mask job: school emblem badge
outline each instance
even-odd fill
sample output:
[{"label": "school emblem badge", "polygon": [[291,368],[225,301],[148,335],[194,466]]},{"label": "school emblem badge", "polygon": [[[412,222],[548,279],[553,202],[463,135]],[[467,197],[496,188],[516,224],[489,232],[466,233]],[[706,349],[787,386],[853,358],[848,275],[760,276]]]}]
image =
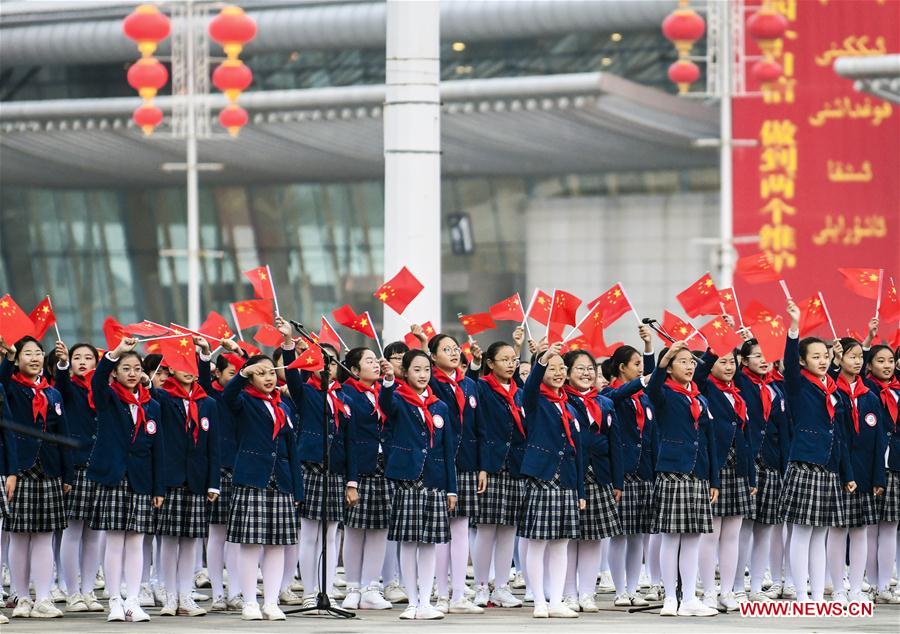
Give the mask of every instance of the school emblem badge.
[{"label": "school emblem badge", "polygon": [[436,414],[433,418],[433,423],[435,428],[439,429],[443,428],[444,424],[444,420],[442,416]]},{"label": "school emblem badge", "polygon": [[57,415],[60,416],[62,415],[62,411],[61,404],[57,402],[54,408]]},{"label": "school emblem badge", "polygon": [[866,424],[870,427],[875,427],[877,423],[877,418],[875,414],[870,412],[870,413],[866,414],[865,419]]},{"label": "school emblem badge", "polygon": [[652,421],[653,419],[653,413],[652,409],[646,409],[646,419]]},{"label": "school emblem badge", "polygon": [[204,417],[200,419],[200,426],[203,431],[208,431],[209,429],[209,422],[208,418]]},{"label": "school emblem badge", "polygon": [[145,428],[147,433],[150,435],[154,435],[157,430],[157,426],[155,421],[151,419],[151,420],[147,421]]},{"label": "school emblem badge", "polygon": [[477,407],[477,401],[474,395],[470,395],[469,398],[469,403],[470,407],[474,409],[475,408]]}]

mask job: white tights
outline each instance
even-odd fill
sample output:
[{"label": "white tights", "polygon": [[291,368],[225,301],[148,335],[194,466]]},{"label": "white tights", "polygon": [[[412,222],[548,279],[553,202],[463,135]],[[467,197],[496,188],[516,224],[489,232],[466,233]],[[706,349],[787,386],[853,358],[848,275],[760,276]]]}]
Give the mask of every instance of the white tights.
[{"label": "white tights", "polygon": [[401,542],[399,555],[401,574],[408,598],[408,606],[429,605],[434,581],[435,567],[435,544],[431,544],[415,542]]},{"label": "white tights", "polygon": [[60,547],[61,577],[69,595],[80,594],[87,594],[93,591],[94,580],[99,565],[101,532],[91,530],[83,520],[69,520],[67,528],[63,532]]},{"label": "white tights", "polygon": [[791,524],[790,554],[790,566],[796,588],[798,602],[808,600],[807,583],[808,577],[813,601],[822,601],[824,593],[826,557],[826,536],[829,528],[796,524]]},{"label": "white tights", "polygon": [[746,519],[742,522],[739,534],[737,550],[737,559],[733,585],[733,591],[738,592],[743,592],[745,588],[744,581],[748,568],[754,542],[753,535],[755,521]]},{"label": "white tights", "polygon": [[[780,536],[781,532],[781,525],[770,525],[752,521],[752,530],[753,539],[750,565],[751,593],[759,593],[762,589],[762,583],[767,565],[770,567],[773,582],[777,583],[780,579],[781,566],[780,561],[776,564],[770,556],[773,539],[772,534],[774,529],[778,529],[774,531]],[[751,524],[749,520],[745,524]]]},{"label": "white tights", "polygon": [[361,588],[365,588],[378,581],[379,574],[384,560],[387,543],[387,529],[359,529],[345,527],[344,532],[343,559],[347,584]]},{"label": "white tights", "polygon": [[490,581],[491,566],[492,560],[497,571],[497,587],[504,587],[507,583],[504,574],[513,558],[516,527],[512,526],[492,524],[480,524],[477,529],[472,554],[476,585],[485,585]]},{"label": "white tights", "polygon": [[662,577],[660,563],[660,549],[662,542],[662,534],[658,533],[649,534],[646,556],[649,577],[652,585],[660,585],[662,582]]},{"label": "white tights", "polygon": [[450,542],[436,545],[436,574],[438,597],[448,597],[448,572],[452,582],[452,601],[458,601],[464,599],[465,582],[469,552],[468,517],[456,517],[450,519]]},{"label": "white tights", "polygon": [[683,594],[682,601],[688,600],[694,597],[694,589],[696,585],[699,547],[701,534],[697,533],[661,533],[660,548],[660,565],[661,575],[665,589],[666,597],[677,597],[677,584],[679,569],[681,574]]},{"label": "white tights", "polygon": [[718,517],[713,516],[713,532],[701,534],[700,541],[699,564],[701,579],[705,593],[711,594],[715,592],[715,569],[718,556],[721,584],[721,591],[723,595],[733,592],[734,583],[738,554],[738,541],[742,520],[741,516]]},{"label": "white tights", "polygon": [[877,584],[878,591],[886,591],[890,589],[891,574],[897,552],[897,542],[900,537],[897,532],[898,522],[879,522],[878,524],[869,526],[867,530],[868,540],[867,575],[871,585]]},{"label": "white tights", "polygon": [[609,562],[612,575],[617,594],[636,592],[639,580],[644,549],[644,535],[640,534],[620,535],[611,538],[609,557]]},{"label": "white tights", "polygon": [[40,533],[10,533],[9,562],[11,581],[11,592],[13,596],[24,597],[29,597],[29,575],[34,583],[36,601],[49,598],[52,579],[53,565],[52,532],[42,532]]},{"label": "white tights", "polygon": [[[578,597],[588,595],[593,596],[596,588],[598,574],[600,570],[602,545],[602,540],[569,540],[567,547],[567,565],[563,595],[567,597],[571,596]],[[552,570],[552,559],[550,561]]]},{"label": "white tights", "polygon": [[[526,556],[523,562],[527,571],[528,578],[534,598],[535,606],[546,604],[545,596],[549,598],[549,602],[551,606],[559,605],[562,601],[564,585],[567,571],[565,563],[567,556],[568,539],[548,540],[529,539],[527,543]],[[548,586],[546,592],[544,588],[545,554],[550,563],[548,573]]]},{"label": "white tights", "polygon": [[849,533],[849,574],[850,592],[860,592],[867,559],[867,532],[866,527],[852,528],[830,527],[828,531],[827,544],[827,552],[828,568],[835,591],[841,591],[843,587],[844,567],[847,550],[847,538]]},{"label": "white tights", "polygon": [[228,598],[232,599],[239,594],[237,579],[237,546],[225,542],[227,526],[219,524],[210,524],[207,545],[207,567],[212,589],[213,597],[225,596],[223,576],[223,570],[227,568],[230,578],[228,590]]},{"label": "white tights", "polygon": [[249,544],[233,544],[239,548],[238,561],[238,573],[240,577],[240,586],[244,603],[257,603],[257,572],[261,555],[262,562],[264,605],[277,605],[283,572],[285,546]]},{"label": "white tights", "polygon": [[124,531],[106,531],[106,545],[104,557],[104,564],[105,584],[111,598],[120,596],[120,591],[124,568],[124,577],[127,597],[137,597],[139,593],[144,554],[143,549],[144,534]]},{"label": "white tights", "polygon": [[283,591],[288,589],[292,583],[294,576],[298,571],[299,559],[299,530],[298,532],[298,544],[288,545],[284,546],[285,549],[282,578],[280,590]]},{"label": "white tights", "polygon": [[[299,547],[299,560],[301,579],[304,586],[304,596],[315,595],[319,590],[321,542],[321,534],[322,528],[320,522],[316,520],[301,518],[300,540]],[[322,591],[329,592],[333,583],[337,559],[337,553],[335,541],[338,522],[327,522],[326,533],[328,561],[327,559],[325,587]]]},{"label": "white tights", "polygon": [[392,540],[387,540],[384,560],[381,571],[381,576],[384,586],[395,581],[399,581],[400,570],[399,569],[399,543]]},{"label": "white tights", "polygon": [[192,588],[196,554],[196,550],[200,542],[199,538],[166,536],[161,536],[160,558],[166,562],[162,570],[163,576],[161,580],[169,593],[176,593],[180,595],[190,595]]}]

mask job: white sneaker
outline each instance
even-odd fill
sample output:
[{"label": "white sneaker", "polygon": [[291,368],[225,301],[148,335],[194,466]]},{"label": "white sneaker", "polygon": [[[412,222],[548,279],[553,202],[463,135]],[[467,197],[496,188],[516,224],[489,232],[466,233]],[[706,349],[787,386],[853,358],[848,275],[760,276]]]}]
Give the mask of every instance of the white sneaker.
[{"label": "white sneaker", "polygon": [[261,612],[264,620],[277,621],[282,621],[286,620],[286,616],[276,604],[267,604],[262,606]]},{"label": "white sneaker", "polygon": [[748,601],[748,591],[735,591],[734,596],[735,600],[738,604],[743,603]]},{"label": "white sneaker", "polygon": [[416,606],[407,606],[405,610],[400,614],[399,618],[403,620],[414,620],[416,617],[416,613],[417,609]]},{"label": "white sneaker", "polygon": [[476,605],[466,598],[449,603],[449,614],[484,614],[484,608]]},{"label": "white sneaker", "polygon": [[428,604],[418,606],[416,609],[415,616],[415,620],[436,620],[445,618],[445,613]]},{"label": "white sneaker", "polygon": [[0,625],[9,623],[9,621],[8,617],[7,617],[1,613],[0,614]]},{"label": "white sneaker", "polygon": [[210,596],[204,593],[199,592],[195,590],[190,593],[190,598],[196,602],[198,601],[201,602],[208,601],[210,598]]},{"label": "white sneaker", "polygon": [[470,601],[474,600],[475,594],[475,590],[470,587],[469,585],[465,585],[464,588],[464,597]]},{"label": "white sneaker", "polygon": [[577,612],[580,608],[577,597],[571,595],[564,597],[563,602],[569,609]]},{"label": "white sneaker", "polygon": [[661,590],[661,586],[657,585],[651,585],[648,591],[644,596],[644,600],[655,602],[662,600]]},{"label": "white sneaker", "polygon": [[252,602],[243,604],[242,610],[241,619],[247,621],[262,620],[262,615],[259,604],[256,602]]},{"label": "white sneaker", "polygon": [[61,591],[58,585],[54,584],[51,589],[50,593],[50,597],[53,603],[67,603],[67,595]]},{"label": "white sneaker", "polygon": [[605,571],[600,573],[599,581],[597,588],[597,592],[602,593],[611,593],[615,592],[615,587],[611,575],[611,571]]},{"label": "white sneaker", "polygon": [[718,608],[722,609],[726,612],[739,610],[739,606],[734,594],[735,593],[725,593],[718,598]]},{"label": "white sneaker", "polygon": [[119,597],[112,597],[109,601],[109,613],[107,617],[107,622],[125,622],[125,613],[122,599]]},{"label": "white sneaker", "polygon": [[634,592],[630,594],[631,602],[631,606],[648,606],[649,602],[644,599],[638,592]]},{"label": "white sneaker", "polygon": [[301,593],[304,591],[304,587],[301,581],[295,579],[290,585],[291,590],[296,593]]},{"label": "white sneaker", "polygon": [[638,584],[638,588],[649,588],[651,585],[650,578],[647,571],[646,567],[642,566]]},{"label": "white sneaker", "polygon": [[855,591],[851,592],[847,595],[850,602],[871,603],[871,599],[866,591]]},{"label": "white sneaker", "polygon": [[682,603],[677,612],[677,616],[691,616],[706,617],[718,615],[718,610],[707,606],[696,598],[692,598]]},{"label": "white sneaker", "polygon": [[139,600],[139,605],[142,607],[154,607],[155,603],[153,595],[148,584],[144,583],[140,585]]},{"label": "white sneaker", "polygon": [[614,602],[614,606],[619,607],[630,607],[632,604],[632,600],[631,595],[624,591],[623,593],[616,595]]},{"label": "white sneaker", "polygon": [[838,603],[842,605],[847,605],[849,602],[848,597],[846,593],[842,591],[835,591],[837,592],[832,592],[831,597],[831,601]]},{"label": "white sneaker", "polygon": [[125,620],[131,622],[145,622],[150,620],[149,616],[140,606],[138,597],[126,600],[124,605],[125,615]]},{"label": "white sneaker", "polygon": [[87,612],[89,609],[81,594],[78,593],[67,596],[66,600],[66,612]]},{"label": "white sneaker", "polygon": [[748,600],[752,602],[771,602],[772,600],[766,592],[760,592],[756,593],[752,593],[748,596]]},{"label": "white sneaker", "polygon": [[490,601],[496,606],[504,608],[517,608],[522,606],[523,602],[514,596],[509,586],[507,585],[496,588],[490,596]]},{"label": "white sneaker", "polygon": [[63,616],[63,612],[56,607],[51,599],[44,599],[40,601],[37,601],[31,611],[30,618],[58,618]]},{"label": "white sneaker", "polygon": [[102,565],[98,570],[95,576],[94,590],[101,590],[105,588],[105,579],[103,570]]},{"label": "white sneaker", "polygon": [[[871,591],[872,587],[866,580],[863,580],[861,584],[861,591],[865,593],[867,593]],[[848,584],[846,585],[849,585],[849,581]]]},{"label": "white sneaker", "polygon": [[550,606],[548,614],[550,618],[578,618],[579,616],[578,612],[570,608],[564,603],[554,605]]},{"label": "white sneaker", "polygon": [[348,584],[347,589],[346,596],[343,600],[341,607],[344,609],[355,610],[359,609],[361,594],[357,584]]},{"label": "white sneaker", "polygon": [[889,590],[884,590],[875,595],[875,604],[900,604],[900,596],[893,593]]},{"label": "white sneaker", "polygon": [[769,569],[766,569],[761,585],[762,590],[768,590],[774,583]]},{"label": "white sneaker", "polygon": [[579,602],[580,611],[588,613],[592,613],[599,612],[599,607],[597,606],[593,595],[584,595],[579,598],[578,602]]},{"label": "white sneaker", "polygon": [[523,598],[524,603],[525,602],[534,602],[534,596],[532,592],[528,589],[527,588]]},{"label": "white sneaker", "polygon": [[395,580],[388,583],[384,590],[384,598],[393,604],[396,603],[408,603],[408,596],[404,590],[399,584],[399,582]]},{"label": "white sneaker", "polygon": [[718,605],[718,598],[716,592],[710,592],[703,595],[702,602],[703,605],[712,609],[716,609]]},{"label": "white sneaker", "polygon": [[788,599],[797,599],[797,594],[796,589],[794,585],[782,585],[781,598]]},{"label": "white sneaker", "polygon": [[517,571],[514,579],[511,583],[511,587],[514,589],[521,589],[525,588],[525,584],[524,575],[522,571]]},{"label": "white sneaker", "polygon": [[177,615],[193,617],[202,616],[206,614],[206,610],[198,605],[197,604],[191,595],[180,595],[178,598],[178,602]]},{"label": "white sneaker", "polygon": [[390,609],[393,607],[391,603],[385,599],[381,592],[379,584],[370,584],[366,590],[361,595],[359,602],[359,609],[376,610],[381,610]]},{"label": "white sneaker", "polygon": [[202,570],[194,576],[194,587],[199,588],[211,588],[211,582],[208,574]]},{"label": "white sneaker", "polygon": [[[288,588],[279,592],[278,600],[280,604],[291,605],[298,605],[302,604],[303,599]],[[263,606],[263,614],[265,611],[265,606]]]},{"label": "white sneaker", "polygon": [[533,618],[549,618],[549,611],[548,607],[546,603],[542,603],[534,605],[533,614]]},{"label": "white sneaker", "polygon": [[444,614],[447,614],[449,611],[449,599],[446,597],[438,597],[433,607]]},{"label": "white sneaker", "polygon": [[664,617],[671,616],[673,617],[678,615],[678,603],[677,598],[673,597],[666,597],[663,604],[662,608],[659,615]]},{"label": "white sneaker", "polygon": [[[230,598],[226,598],[225,602],[228,610],[243,611],[244,603],[241,594]],[[258,603],[257,608],[258,610]]]},{"label": "white sneaker", "polygon": [[487,607],[488,603],[490,600],[490,592],[487,584],[480,584],[475,589],[475,597],[473,602],[476,606],[483,607]]},{"label": "white sneaker", "polygon": [[153,594],[156,607],[161,607],[165,606],[167,599],[167,593],[163,584],[159,583],[161,584],[151,585],[151,589]]},{"label": "white sneaker", "polygon": [[336,573],[334,579],[333,586],[339,588],[343,588],[347,587],[347,583],[345,579],[341,573]]},{"label": "white sneaker", "polygon": [[227,611],[228,607],[224,597],[220,595],[214,597],[210,607],[210,612],[222,612]]},{"label": "white sneaker", "polygon": [[782,584],[779,582],[774,582],[763,594],[768,598],[772,600],[781,598],[782,594]]},{"label": "white sneaker", "polygon": [[160,616],[176,616],[178,609],[178,597],[172,593],[166,592],[164,603],[160,611]]}]

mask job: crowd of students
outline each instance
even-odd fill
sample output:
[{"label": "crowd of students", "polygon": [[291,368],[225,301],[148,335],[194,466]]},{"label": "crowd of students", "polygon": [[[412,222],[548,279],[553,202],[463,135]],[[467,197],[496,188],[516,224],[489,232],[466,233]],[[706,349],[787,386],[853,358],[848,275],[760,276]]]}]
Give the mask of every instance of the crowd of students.
[{"label": "crowd of students", "polygon": [[[900,514],[899,352],[873,343],[879,323],[871,321],[867,340],[799,338],[799,308],[788,301],[790,325],[782,360],[766,359],[749,331],[741,348],[721,357],[678,341],[654,355],[650,329],[641,326],[639,348],[623,345],[602,362],[583,350],[567,350],[562,342],[528,341],[529,359],[523,361],[524,331],[516,328],[512,341],[472,347],[471,363],[452,336],[412,329],[422,349],[391,342],[381,356],[365,346],[340,353],[325,343],[325,369],[314,373],[286,367],[309,345],[276,317],[284,342],[274,355],[248,356],[230,339],[215,350],[197,336],[198,376],[168,368],[158,355],[142,356],[128,336],[101,356],[89,342],[47,349],[32,337],[0,344],[0,392],[3,418],[41,433],[0,430],[2,564],[9,569],[11,617],[60,618],[54,599],[65,599],[65,612],[103,612],[107,621],[147,621],[146,606],[159,606],[161,615],[191,617],[208,612],[196,602],[195,575],[205,560],[214,611],[240,611],[244,620],[284,620],[279,604],[315,607],[318,591],[341,599],[344,608],[381,610],[405,603],[399,618],[428,620],[524,605],[513,589],[523,586],[536,618],[571,618],[598,610],[597,581],[614,586],[614,606],[645,606],[661,601],[662,616],[709,616],[738,609],[740,601],[821,600],[830,586],[832,600],[900,604],[895,575]],[[97,600],[94,583],[101,565],[109,608]],[[322,589],[319,555],[324,537],[329,555]],[[338,591],[334,572],[342,560],[346,587]],[[471,559],[475,584],[466,584]]]}]

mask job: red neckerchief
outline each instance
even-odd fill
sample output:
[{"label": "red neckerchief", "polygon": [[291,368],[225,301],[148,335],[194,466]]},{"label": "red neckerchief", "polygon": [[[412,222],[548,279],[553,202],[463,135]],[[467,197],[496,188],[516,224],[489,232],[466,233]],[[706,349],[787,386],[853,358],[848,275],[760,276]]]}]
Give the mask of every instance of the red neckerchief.
[{"label": "red neckerchief", "polygon": [[515,395],[518,391],[518,387],[514,381],[510,381],[508,390],[500,383],[492,373],[481,378],[495,393],[501,396],[508,406],[516,427],[524,439],[525,433],[521,412],[515,401]]},{"label": "red neckerchief", "polygon": [[771,371],[766,374],[761,376],[751,371],[746,366],[742,370],[743,374],[753,383],[759,387],[762,405],[764,422],[768,421],[772,408],[773,402],[772,393],[768,385],[776,380],[772,375]]},{"label": "red neckerchief", "polygon": [[[332,406],[332,411],[336,430],[340,430],[340,412],[343,411],[344,405],[337,393],[341,388],[340,384],[336,381],[332,381],[328,387],[327,394]],[[307,380],[307,384],[311,385],[319,392],[321,392],[321,380],[318,374],[314,374]]]},{"label": "red neckerchief", "polygon": [[195,381],[191,386],[190,392],[188,392],[172,377],[168,377],[161,388],[174,398],[188,401],[189,403],[185,419],[185,431],[191,433],[195,446],[197,445],[199,437],[199,414],[198,401],[208,396],[200,385]]},{"label": "red neckerchief", "polygon": [[379,400],[381,384],[377,383],[369,386],[350,376],[343,384],[348,385],[352,387],[362,394],[371,394],[374,398],[373,407],[373,411],[376,415],[382,429],[385,421],[385,416],[379,405]]},{"label": "red neckerchief", "polygon": [[839,375],[836,385],[839,389],[850,397],[852,416],[855,432],[859,435],[859,412],[857,398],[869,392],[869,390],[860,377],[858,376],[853,388],[843,375]]},{"label": "red neckerchief", "polygon": [[602,409],[596,399],[598,391],[595,386],[586,392],[580,392],[568,383],[564,387],[565,392],[569,395],[580,398],[583,402],[590,416],[597,424],[602,432],[604,416]]},{"label": "red neckerchief", "polygon": [[835,415],[834,405],[831,399],[831,395],[836,391],[837,387],[834,381],[829,375],[825,375],[826,382],[823,384],[821,379],[805,369],[801,369],[801,375],[825,395],[825,406],[830,419],[829,423],[832,423]]},{"label": "red neckerchief", "polygon": [[[644,394],[643,390],[640,390],[630,397],[635,409],[635,416],[637,427],[641,436],[642,434],[646,418],[645,410],[640,398]],[[611,388],[616,389],[621,387],[625,384],[621,379],[615,378],[610,385]]]},{"label": "red neckerchief", "polygon": [[32,411],[33,423],[37,423],[40,416],[41,420],[42,430],[46,432],[49,402],[48,398],[44,391],[50,387],[46,380],[43,376],[39,376],[37,381],[27,379],[21,373],[15,372],[12,377],[13,381],[35,391],[32,401]]},{"label": "red neckerchief", "polygon": [[463,374],[461,378],[459,369],[454,371],[454,376],[450,376],[444,371],[439,368],[435,368],[434,377],[437,381],[450,385],[452,389],[456,402],[460,418],[460,424],[462,425],[463,416],[465,405],[465,394],[459,382],[464,378]]},{"label": "red neckerchief", "polygon": [[129,406],[133,405],[137,406],[136,416],[134,420],[134,430],[131,443],[134,443],[140,430],[146,427],[146,416],[143,406],[151,400],[150,392],[143,386],[139,384],[135,391],[128,390],[125,386],[114,380],[110,383],[111,387],[121,402]]},{"label": "red neckerchief", "polygon": [[214,380],[211,384],[212,389],[217,392],[221,392],[220,393],[224,392],[224,388],[218,381]]},{"label": "red neckerchief", "polygon": [[[733,409],[742,422],[742,432],[745,427],[748,418],[746,402],[745,402],[733,381],[726,383],[710,375],[710,381],[721,391],[726,394],[730,394],[734,400]],[[768,392],[767,387],[765,392]]]},{"label": "red neckerchief", "polygon": [[777,381],[782,382],[784,381],[784,376],[774,366],[767,374],[766,376],[773,381]]},{"label": "red neckerchief", "polygon": [[274,411],[273,432],[272,438],[274,441],[281,429],[285,426],[287,418],[285,412],[280,406],[282,401],[280,392],[277,388],[266,394],[251,385],[244,388],[245,393],[252,397],[268,402],[272,407]]},{"label": "red neckerchief", "polygon": [[670,378],[667,378],[664,384],[677,393],[681,394],[689,398],[691,414],[695,425],[695,430],[699,428],[699,420],[702,410],[702,405],[699,399],[699,391],[693,381],[688,384],[690,385],[686,388]]},{"label": "red neckerchief", "polygon": [[405,382],[399,382],[395,393],[401,397],[407,403],[417,408],[421,408],[426,426],[428,428],[430,436],[430,446],[433,447],[434,431],[434,425],[433,416],[428,408],[435,403],[440,402],[440,399],[434,395],[430,388],[426,386],[424,399],[418,394]]},{"label": "red neckerchief", "polygon": [[887,381],[883,381],[874,377],[870,374],[871,379],[880,387],[880,396],[882,403],[888,411],[891,421],[894,425],[895,429],[900,420],[898,420],[898,401],[891,392],[893,390],[900,392],[900,382],[896,377],[892,377]]},{"label": "red neckerchief", "polygon": [[568,399],[567,395],[565,391],[556,392],[542,383],[540,387],[540,393],[550,402],[558,406],[561,411],[562,422],[567,439],[571,447],[574,449],[575,445],[571,430],[571,424],[572,417],[567,407]]},{"label": "red neckerchief", "polygon": [[74,373],[70,375],[71,382],[75,385],[85,390],[89,406],[92,411],[96,411],[94,403],[92,387],[91,383],[95,370],[89,370],[82,376],[75,375]]}]

